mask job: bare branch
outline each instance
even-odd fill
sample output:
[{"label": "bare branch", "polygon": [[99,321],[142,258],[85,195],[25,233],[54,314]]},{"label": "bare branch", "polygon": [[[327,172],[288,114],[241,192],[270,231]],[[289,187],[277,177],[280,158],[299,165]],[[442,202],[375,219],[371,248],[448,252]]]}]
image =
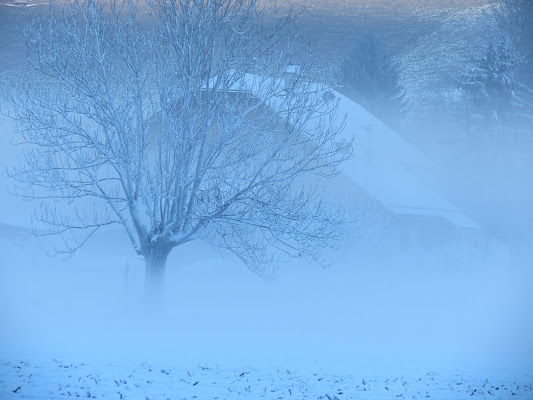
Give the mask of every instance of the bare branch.
[{"label": "bare branch", "polygon": [[[338,172],[337,167],[351,155],[351,143],[336,139],[345,122],[336,115],[337,103],[324,94],[330,89],[321,79],[311,76],[312,54],[287,35],[295,21],[292,15],[275,26],[265,25],[255,0],[150,0],[142,7],[135,1],[78,0],[64,6],[51,5],[48,19],[31,25],[27,35],[31,62],[37,73],[35,82],[13,97],[13,117],[17,122],[21,140],[26,148],[25,165],[10,172],[22,196],[60,204],[62,208],[43,208],[39,220],[72,243],[67,252],[84,244],[99,228],[111,224],[122,224],[137,253],[160,263],[172,248],[198,238],[233,252],[255,271],[264,274],[272,261],[282,256],[299,256],[323,262],[322,249],[334,246],[344,227],[343,211],[326,205],[316,187],[302,184],[310,176],[332,177]],[[87,231],[85,238],[66,234]],[[91,211],[80,218],[78,207]],[[290,67],[297,57],[299,68]]]}]

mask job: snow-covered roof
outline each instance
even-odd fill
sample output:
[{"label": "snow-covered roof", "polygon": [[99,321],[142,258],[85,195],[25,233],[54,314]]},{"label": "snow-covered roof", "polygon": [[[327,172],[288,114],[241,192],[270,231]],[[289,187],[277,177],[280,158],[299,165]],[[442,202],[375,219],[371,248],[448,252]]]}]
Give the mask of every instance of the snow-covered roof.
[{"label": "snow-covered roof", "polygon": [[[338,112],[340,116],[346,115],[346,124],[339,138],[346,140],[355,139],[356,156],[343,165],[343,174],[350,178],[395,215],[412,215],[433,217],[446,219],[455,226],[468,229],[481,229],[476,223],[445,198],[435,192],[420,176],[437,178],[437,168],[428,158],[389,127],[358,104],[335,90],[328,90],[329,94],[339,101]],[[273,86],[281,90],[286,86],[283,78],[270,78],[246,72],[240,80],[231,86],[231,90],[248,92],[259,97],[266,91],[271,94]],[[317,85],[317,90],[323,90],[321,86]],[[277,99],[268,99],[275,102]]]},{"label": "snow-covered roof", "polygon": [[432,176],[435,180],[437,175],[437,167],[422,153],[406,141],[389,127],[371,114],[358,104],[337,92],[332,92],[339,101],[339,114],[346,114],[346,126],[341,134],[347,139],[355,136],[356,156],[351,160],[347,161],[343,168],[343,173],[351,178],[374,198],[396,215],[414,215],[444,218],[458,227],[470,229],[481,229],[476,223],[445,198],[438,194],[426,183],[422,179],[419,175]]}]

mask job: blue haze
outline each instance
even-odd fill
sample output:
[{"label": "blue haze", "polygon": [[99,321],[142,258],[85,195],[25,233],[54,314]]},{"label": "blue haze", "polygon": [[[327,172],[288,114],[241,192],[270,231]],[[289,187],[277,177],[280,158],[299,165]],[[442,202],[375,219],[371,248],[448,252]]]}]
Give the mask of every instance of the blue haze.
[{"label": "blue haze", "polygon": [[[343,240],[330,269],[296,260],[279,266],[271,280],[255,276],[235,257],[194,242],[174,250],[169,257],[164,306],[155,311],[143,304],[144,261],[135,255],[122,230],[109,229],[101,232],[69,260],[46,256],[53,243],[51,238],[32,238],[24,229],[35,206],[9,194],[10,181],[2,175],[0,191],[0,357],[59,357],[84,359],[178,359],[192,362],[213,361],[317,364],[379,369],[417,367],[499,371],[510,368],[521,370],[530,369],[533,358],[533,253],[533,187],[531,183],[533,160],[531,137],[522,142],[492,143],[466,141],[455,124],[445,125],[439,120],[429,118],[402,129],[402,139],[436,166],[433,171],[410,169],[422,185],[446,200],[476,225],[473,239],[459,227],[431,220],[393,218],[393,227],[384,240],[372,230],[382,214],[374,218],[367,203],[361,229]],[[10,88],[8,82],[30,73],[24,66],[20,26],[38,7],[17,10],[0,3],[0,90],[6,94]],[[12,121],[0,116],[0,165],[7,168],[21,160]],[[330,197],[357,210],[357,197],[365,185],[352,180],[348,171],[329,183]],[[401,193],[402,184],[378,168],[365,172],[365,179]],[[404,198],[423,203],[426,195],[408,188]],[[381,157],[395,159],[399,147],[385,145]],[[448,241],[468,236],[460,245],[448,247]],[[408,231],[419,232],[408,243],[402,240]],[[362,141],[370,117],[366,116],[361,128]],[[422,26],[418,43],[426,39],[426,25]],[[342,35],[353,35],[338,29],[339,41],[348,42]],[[361,164],[350,164],[359,174]],[[374,133],[379,123],[372,119]],[[449,240],[449,231],[458,235]]]}]

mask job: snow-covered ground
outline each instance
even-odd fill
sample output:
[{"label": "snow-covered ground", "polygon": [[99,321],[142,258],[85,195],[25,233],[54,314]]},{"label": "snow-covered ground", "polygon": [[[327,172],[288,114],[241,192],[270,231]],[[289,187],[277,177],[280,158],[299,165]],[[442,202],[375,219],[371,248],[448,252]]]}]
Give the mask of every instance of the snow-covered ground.
[{"label": "snow-covered ground", "polygon": [[533,354],[530,291],[531,274],[510,269],[502,272],[493,267],[483,271],[439,270],[429,265],[392,267],[356,264],[349,249],[340,253],[337,264],[329,269],[297,262],[281,266],[272,280],[259,278],[231,259],[200,245],[189,246],[170,255],[165,303],[156,309],[142,305],[143,263],[128,251],[127,241],[114,231],[104,232],[70,261],[42,256],[43,241],[29,238],[16,228],[0,225],[0,399],[28,398],[38,400],[68,397],[126,399],[237,399],[241,398],[292,399],[477,399],[533,399],[530,361]]},{"label": "snow-covered ground", "polygon": [[502,399],[530,400],[533,396],[531,376],[499,377],[472,376],[456,373],[443,374],[420,370],[386,375],[375,375],[371,372],[364,373],[347,370],[341,373],[322,368],[316,365],[310,365],[303,369],[295,369],[288,367],[226,366],[219,364],[178,365],[171,363],[133,363],[127,364],[70,362],[66,360],[51,359],[44,362],[22,361],[5,361],[0,364],[0,398],[5,399],[56,399],[68,397],[122,399],[238,399],[242,398],[257,399],[321,399],[325,400],[360,399],[384,400],[397,399]]}]

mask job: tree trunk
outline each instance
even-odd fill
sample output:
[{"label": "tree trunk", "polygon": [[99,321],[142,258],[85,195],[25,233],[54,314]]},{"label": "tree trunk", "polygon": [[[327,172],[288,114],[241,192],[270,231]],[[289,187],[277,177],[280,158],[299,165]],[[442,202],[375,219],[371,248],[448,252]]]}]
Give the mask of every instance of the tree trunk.
[{"label": "tree trunk", "polygon": [[145,275],[145,293],[148,300],[155,300],[162,297],[164,286],[164,278],[166,266],[166,263],[169,252],[165,250],[154,248],[149,254],[145,256],[145,262],[146,266]]}]

